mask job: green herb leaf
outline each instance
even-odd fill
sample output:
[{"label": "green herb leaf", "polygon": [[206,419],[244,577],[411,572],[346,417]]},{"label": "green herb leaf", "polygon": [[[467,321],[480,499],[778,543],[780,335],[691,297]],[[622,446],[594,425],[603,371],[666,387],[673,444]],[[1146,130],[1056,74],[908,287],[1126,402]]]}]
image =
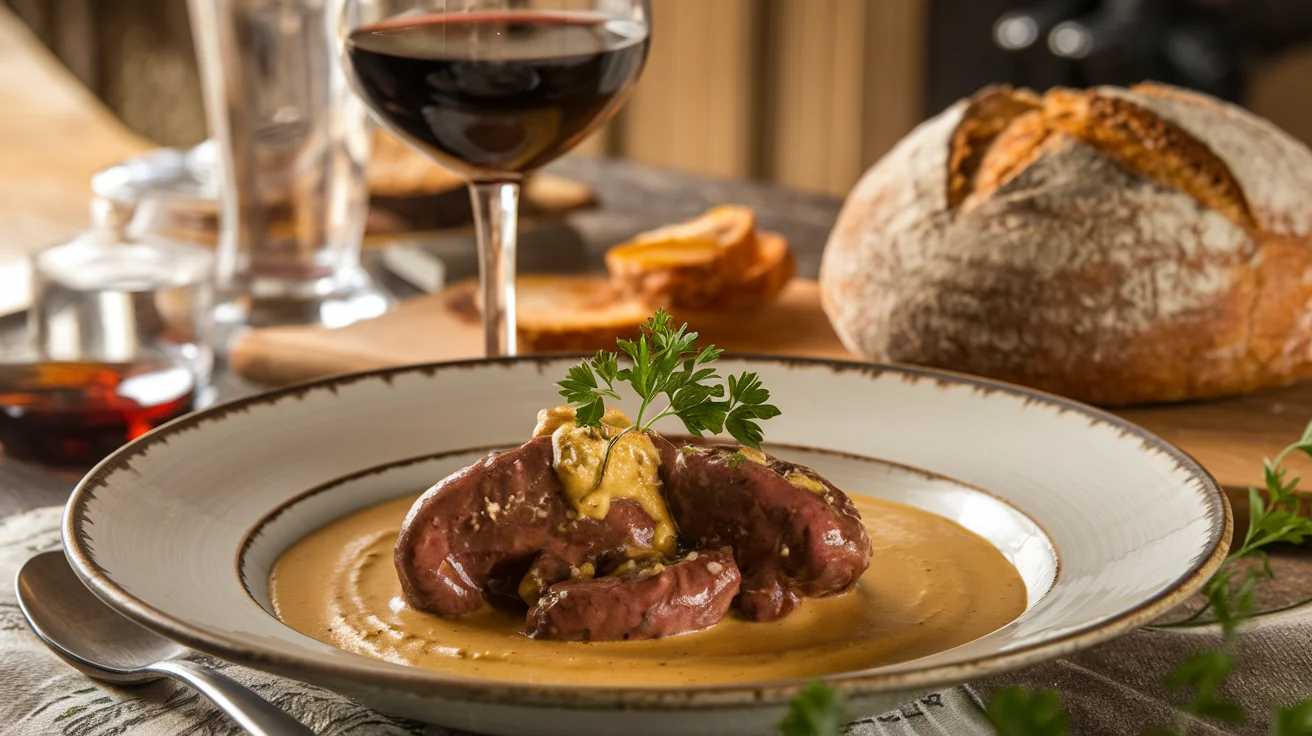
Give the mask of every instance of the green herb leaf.
[{"label": "green herb leaf", "polygon": [[1301,702],[1290,708],[1277,710],[1273,713],[1272,726],[1272,736],[1312,736],[1312,698]]},{"label": "green herb leaf", "polygon": [[567,379],[559,382],[561,396],[576,409],[576,421],[581,426],[599,426],[601,417],[605,413],[605,398],[619,399],[619,395],[613,390],[617,364],[617,355],[599,351],[595,357],[569,369]]},{"label": "green herb leaf", "polygon": [[757,374],[745,372],[737,377],[732,375],[728,376],[729,390],[728,410],[725,420],[725,429],[743,445],[759,450],[763,434],[756,420],[767,420],[781,413],[776,407],[765,403],[770,397],[769,391],[763,388]]},{"label": "green herb leaf", "polygon": [[999,736],[1065,736],[1069,728],[1069,721],[1061,706],[1059,693],[1050,690],[1035,692],[1022,688],[1005,688],[994,693],[986,711],[986,716]]},{"label": "green herb leaf", "polygon": [[[690,434],[701,437],[705,433],[717,434],[724,430],[725,414],[725,402],[704,400],[695,404],[695,397],[689,398],[681,395],[673,405],[679,417]],[[716,387],[722,394],[722,387]]]},{"label": "green herb leaf", "polygon": [[789,711],[777,726],[781,736],[841,736],[843,726],[848,720],[844,696],[836,690],[819,681],[813,681],[800,691],[796,697],[791,701]]},{"label": "green herb leaf", "polygon": [[[613,388],[613,383],[616,379],[618,370],[618,356],[616,353],[599,350],[592,360],[591,364],[598,377],[605,382],[608,388]],[[612,392],[612,396],[618,399],[618,395]]]},{"label": "green herb leaf", "polygon": [[[670,315],[661,308],[647,322],[637,340],[617,339],[619,353],[600,351],[592,358],[570,369],[566,379],[559,382],[560,394],[576,409],[578,425],[599,427],[608,399],[620,399],[613,385],[626,382],[641,401],[634,422],[626,431],[649,431],[658,420],[671,416],[678,418],[690,434],[697,436],[727,431],[742,444],[758,449],[764,437],[759,422],[780,415],[780,409],[766,403],[770,395],[754,372],[729,377],[727,392],[723,380],[712,365],[724,352],[713,345],[699,348],[695,345],[699,333],[689,331],[686,323],[676,328]],[[649,413],[653,402],[663,396],[669,401],[664,410]],[[628,357],[629,365],[619,368],[619,354]],[[607,466],[604,460],[598,483]],[[611,457],[608,446],[605,458]]]},{"label": "green herb leaf", "polygon": [[1235,657],[1231,652],[1223,649],[1197,652],[1189,657],[1175,669],[1166,681],[1168,691],[1186,690],[1191,693],[1190,698],[1181,708],[1187,713],[1228,723],[1242,723],[1245,719],[1243,707],[1220,696],[1217,691],[1229,676],[1235,665]]}]

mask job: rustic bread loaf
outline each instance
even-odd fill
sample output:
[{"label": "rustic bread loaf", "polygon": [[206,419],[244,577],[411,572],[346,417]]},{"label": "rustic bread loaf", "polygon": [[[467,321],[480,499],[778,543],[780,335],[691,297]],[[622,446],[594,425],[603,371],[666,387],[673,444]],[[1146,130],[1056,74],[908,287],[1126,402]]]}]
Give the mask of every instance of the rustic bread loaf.
[{"label": "rustic bread loaf", "polygon": [[1312,151],[1260,118],[1210,97],[1156,84],[1131,88],[1054,89],[1041,97],[1024,90],[988,88],[919,126],[868,172],[850,194],[827,245],[821,269],[822,305],[848,349],[875,360],[926,364],[998,378],[1105,405],[1184,400],[1235,394],[1286,384],[1312,374]]}]

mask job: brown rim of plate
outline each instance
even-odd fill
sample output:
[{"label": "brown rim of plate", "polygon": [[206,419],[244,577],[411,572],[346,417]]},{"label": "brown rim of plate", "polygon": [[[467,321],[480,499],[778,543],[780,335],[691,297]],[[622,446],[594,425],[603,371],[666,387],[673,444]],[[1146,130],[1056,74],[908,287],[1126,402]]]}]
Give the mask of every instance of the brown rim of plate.
[{"label": "brown rim of plate", "polygon": [[[273,404],[320,389],[336,392],[336,387],[376,378],[390,385],[396,375],[416,373],[431,376],[442,371],[536,362],[539,366],[591,356],[579,354],[553,354],[417,364],[338,375],[247,396],[172,420],[124,446],[95,466],[76,486],[65,508],[62,530],[66,556],[76,573],[98,597],[135,621],[190,648],[236,663],[296,678],[309,671],[348,683],[356,690],[381,690],[473,702],[571,709],[728,709],[786,702],[813,678],[721,685],[645,688],[518,683],[456,676],[423,669],[367,660],[369,667],[322,662],[308,657],[261,650],[235,637],[217,635],[145,605],[104,575],[92,560],[83,534],[87,502],[114,472],[130,468],[130,461],[167,437],[255,405]],[[835,372],[855,371],[874,376],[893,372],[907,381],[931,380],[941,385],[965,385],[983,393],[1002,393],[1084,416],[1139,439],[1146,450],[1164,454],[1198,482],[1212,527],[1205,554],[1188,570],[1160,592],[1110,619],[1043,642],[970,661],[915,670],[896,665],[824,676],[818,678],[853,697],[945,686],[1015,669],[1075,652],[1148,624],[1189,597],[1217,571],[1228,551],[1234,521],[1228,501],[1214,478],[1190,455],[1146,430],[1106,411],[1038,390],[944,370],[866,362],[756,354],[725,354],[725,359],[793,367],[826,367]]]}]

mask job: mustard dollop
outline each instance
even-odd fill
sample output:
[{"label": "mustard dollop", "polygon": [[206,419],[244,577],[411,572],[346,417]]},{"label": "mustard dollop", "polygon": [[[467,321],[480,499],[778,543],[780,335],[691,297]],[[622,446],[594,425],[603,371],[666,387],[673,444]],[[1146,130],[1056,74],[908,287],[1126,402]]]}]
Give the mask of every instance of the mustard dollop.
[{"label": "mustard dollop", "polygon": [[607,409],[600,427],[582,427],[577,425],[573,409],[567,405],[539,411],[535,436],[551,435],[553,444],[553,464],[568,501],[581,517],[604,519],[613,500],[626,499],[638,504],[655,523],[653,551],[664,556],[673,556],[677,550],[677,538],[674,525],[661,493],[659,470],[660,455],[650,437],[644,432],[628,432],[615,441],[605,472],[598,482],[609,441],[632,423],[623,413],[614,408]]}]

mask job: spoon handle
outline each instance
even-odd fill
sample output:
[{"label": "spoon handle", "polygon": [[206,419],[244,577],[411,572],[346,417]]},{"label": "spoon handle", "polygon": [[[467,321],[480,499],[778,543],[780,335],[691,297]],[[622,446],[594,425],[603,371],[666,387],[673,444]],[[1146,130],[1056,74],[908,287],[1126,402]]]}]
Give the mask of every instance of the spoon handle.
[{"label": "spoon handle", "polygon": [[154,664],[146,669],[174,678],[188,684],[210,700],[253,736],[314,736],[314,732],[282,710],[244,686],[218,672],[185,660],[169,659]]}]

